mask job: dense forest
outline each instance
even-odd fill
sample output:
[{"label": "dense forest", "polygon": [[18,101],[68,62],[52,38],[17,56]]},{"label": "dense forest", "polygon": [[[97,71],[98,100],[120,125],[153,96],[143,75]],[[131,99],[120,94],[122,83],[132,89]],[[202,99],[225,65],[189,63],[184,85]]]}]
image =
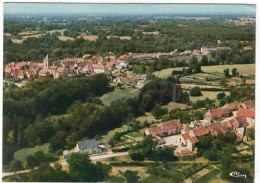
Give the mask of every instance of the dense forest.
[{"label": "dense forest", "polygon": [[[212,19],[203,21],[174,19],[159,19],[155,21],[148,20],[124,19],[117,18],[113,19],[103,19],[96,21],[84,21],[82,20],[68,21],[64,23],[53,21],[44,22],[44,21],[37,21],[15,20],[5,19],[4,26],[4,33],[11,33],[14,38],[21,39],[19,32],[28,31],[37,31],[33,34],[43,34],[38,38],[34,37],[30,37],[26,39],[20,44],[13,43],[11,37],[4,36],[4,63],[8,63],[12,61],[41,61],[47,53],[56,60],[68,57],[81,57],[85,54],[105,54],[112,52],[118,55],[131,52],[136,53],[169,52],[175,49],[182,51],[186,49],[200,49],[201,46],[215,47],[220,46],[227,46],[235,49],[228,52],[231,57],[239,58],[241,54],[239,50],[244,46],[249,44],[254,47],[255,33],[255,25],[251,24],[244,26],[235,26],[234,24],[225,22],[224,19]],[[74,38],[74,40],[60,41],[57,36],[62,34],[57,32],[53,34],[48,33],[48,31],[57,29],[68,29],[64,32],[64,36]],[[85,40],[81,36],[82,34],[87,35],[95,35],[99,37],[95,41]],[[106,36],[130,36],[131,40],[122,40],[118,37],[107,38]],[[221,39],[221,43],[216,42]]]}]

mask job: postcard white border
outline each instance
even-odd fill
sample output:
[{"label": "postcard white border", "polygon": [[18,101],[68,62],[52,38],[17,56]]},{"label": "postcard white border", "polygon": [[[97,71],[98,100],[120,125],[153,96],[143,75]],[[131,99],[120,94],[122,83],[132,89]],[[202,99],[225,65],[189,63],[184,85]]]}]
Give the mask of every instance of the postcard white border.
[{"label": "postcard white border", "polygon": [[[110,3],[114,4],[118,3],[123,4],[141,4],[145,3],[149,4],[153,3],[158,4],[173,4],[177,3],[182,4],[229,4],[256,4],[256,48],[255,46],[256,54],[256,59],[255,63],[256,73],[256,95],[255,97],[256,101],[255,112],[256,110],[255,127],[256,131],[255,136],[256,134],[255,147],[255,182],[260,182],[260,156],[256,156],[260,153],[260,141],[258,140],[260,137],[260,125],[257,119],[260,119],[260,114],[256,111],[260,111],[260,98],[258,93],[260,92],[259,68],[259,64],[260,52],[259,54],[260,48],[259,44],[260,42],[260,26],[259,28],[260,23],[259,18],[260,20],[260,14],[259,10],[260,2],[259,0],[159,0],[101,0],[74,0],[76,1],[70,0],[2,0],[0,7],[0,12],[2,12],[0,15],[0,26],[2,27],[0,33],[0,57],[1,55],[0,67],[3,72],[3,9],[4,3],[63,3]],[[0,85],[1,88],[0,93],[0,102],[1,100],[0,109],[1,113],[0,118],[1,124],[0,133],[1,134],[0,143],[0,174],[2,178],[2,131],[2,125],[3,97],[3,74],[1,74],[0,79],[1,80]]]}]

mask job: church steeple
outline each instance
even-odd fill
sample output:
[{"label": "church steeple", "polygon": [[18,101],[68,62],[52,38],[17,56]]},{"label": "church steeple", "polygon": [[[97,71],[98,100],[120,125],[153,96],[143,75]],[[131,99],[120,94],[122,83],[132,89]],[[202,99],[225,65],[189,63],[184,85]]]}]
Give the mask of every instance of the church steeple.
[{"label": "church steeple", "polygon": [[49,62],[48,53],[47,56],[45,58],[45,63],[44,64],[45,68],[48,68],[49,64]]}]

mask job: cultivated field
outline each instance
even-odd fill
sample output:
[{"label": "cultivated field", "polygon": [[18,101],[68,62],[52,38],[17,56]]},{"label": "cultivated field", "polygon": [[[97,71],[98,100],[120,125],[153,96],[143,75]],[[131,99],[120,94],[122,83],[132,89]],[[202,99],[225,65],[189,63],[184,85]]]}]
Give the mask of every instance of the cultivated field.
[{"label": "cultivated field", "polygon": [[99,38],[98,37],[97,35],[80,35],[82,36],[78,36],[79,39],[81,37],[85,40],[94,41]]},{"label": "cultivated field", "polygon": [[23,42],[23,40],[17,39],[11,39],[13,43],[18,44],[24,43]]},{"label": "cultivated field", "polygon": [[154,36],[159,35],[159,31],[156,31],[152,32],[141,32],[145,35],[156,35]]},{"label": "cultivated field", "polygon": [[[46,35],[44,34],[34,34],[32,35],[28,34],[26,35],[22,34],[25,35],[20,38],[22,39],[11,38],[12,42],[18,44],[24,43],[23,42],[23,41],[30,37],[39,38],[41,36]],[[23,33],[25,33],[24,31]]]},{"label": "cultivated field", "polygon": [[56,32],[60,33],[64,33],[64,32],[68,30],[66,29],[55,29],[57,30],[53,30],[47,31],[51,34],[56,33]]},{"label": "cultivated field", "polygon": [[[238,69],[239,74],[241,74],[245,76],[254,75],[255,73],[255,64],[238,64],[234,65],[225,65],[207,66],[202,66],[201,68],[203,72],[211,74],[214,73],[218,73],[223,75],[224,76],[223,70],[229,68],[230,72],[231,74],[231,72],[234,67]],[[162,78],[166,78],[170,76],[173,70],[181,70],[184,68],[182,67],[179,67],[175,68],[171,68],[163,69],[163,70],[152,73],[158,77]]]},{"label": "cultivated field", "polygon": [[43,35],[46,35],[44,34],[33,34],[35,35],[30,35],[22,36],[23,41],[24,40],[30,37],[38,38]]},{"label": "cultivated field", "polygon": [[37,31],[26,31],[18,33],[18,35],[22,35],[22,36],[26,35],[37,34],[39,32]]},{"label": "cultivated field", "polygon": [[131,40],[131,36],[107,36],[108,39],[112,38],[112,37],[121,39],[122,40]]},{"label": "cultivated field", "polygon": [[75,39],[71,37],[61,36],[56,36],[60,39],[58,40],[64,41],[71,40],[71,41]]},{"label": "cultivated field", "polygon": [[134,89],[130,88],[126,89],[117,89],[117,87],[114,91],[110,92],[109,92],[105,94],[101,97],[101,101],[102,101],[104,105],[108,106],[110,105],[112,101],[123,98],[130,98],[138,96],[139,91],[137,90],[139,89]]}]

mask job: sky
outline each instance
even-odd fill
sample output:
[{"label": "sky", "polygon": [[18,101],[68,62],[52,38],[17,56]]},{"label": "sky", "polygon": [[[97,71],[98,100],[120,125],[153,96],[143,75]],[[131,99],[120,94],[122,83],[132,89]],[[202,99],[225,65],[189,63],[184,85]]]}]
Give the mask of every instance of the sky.
[{"label": "sky", "polygon": [[4,3],[4,13],[7,14],[91,14],[152,14],[183,14],[187,13],[192,14],[219,14],[223,13],[240,14],[255,14],[255,5],[234,5],[198,4],[150,4],[84,4],[48,3]]}]

